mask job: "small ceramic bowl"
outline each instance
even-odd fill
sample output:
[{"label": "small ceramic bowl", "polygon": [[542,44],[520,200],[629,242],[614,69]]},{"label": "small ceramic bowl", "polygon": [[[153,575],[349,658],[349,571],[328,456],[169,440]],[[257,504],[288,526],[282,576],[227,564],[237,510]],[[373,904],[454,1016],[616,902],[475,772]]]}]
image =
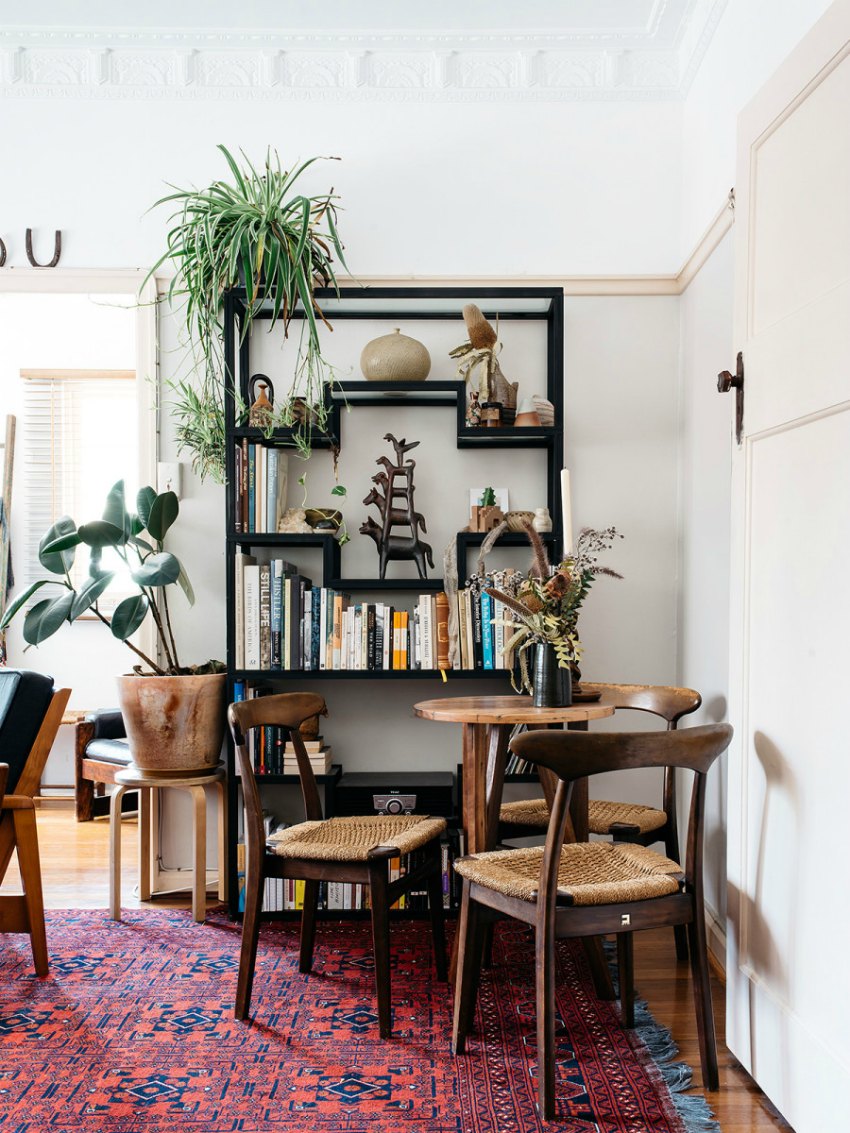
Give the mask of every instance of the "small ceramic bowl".
[{"label": "small ceramic bowl", "polygon": [[519,533],[525,531],[524,522],[532,522],[534,518],[534,512],[529,510],[517,510],[507,512],[505,517],[509,532]]}]

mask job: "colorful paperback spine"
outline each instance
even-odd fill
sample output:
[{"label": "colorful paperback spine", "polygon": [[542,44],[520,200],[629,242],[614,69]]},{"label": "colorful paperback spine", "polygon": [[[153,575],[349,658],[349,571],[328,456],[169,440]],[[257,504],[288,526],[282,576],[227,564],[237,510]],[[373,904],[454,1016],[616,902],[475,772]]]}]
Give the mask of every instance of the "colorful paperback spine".
[{"label": "colorful paperback spine", "polygon": [[272,573],[271,578],[271,646],[270,669],[281,670],[282,592],[283,572],[284,560],[276,559],[271,562]]},{"label": "colorful paperback spine", "polygon": [[235,476],[234,476],[236,487],[234,502],[234,529],[237,534],[242,533],[243,529],[242,524],[241,494],[242,472],[242,447],[240,443],[235,449]]},{"label": "colorful paperback spine", "polygon": [[241,532],[248,532],[248,501],[249,449],[247,439],[243,439],[241,446],[241,459],[239,489],[239,499],[241,515]]},{"label": "colorful paperback spine", "polygon": [[248,485],[247,498],[248,524],[247,531],[250,533],[256,533],[255,518],[256,470],[256,450],[257,446],[252,443],[248,443]]},{"label": "colorful paperback spine", "polygon": [[480,599],[481,603],[482,641],[483,669],[492,671],[495,667],[494,648],[493,603],[490,595],[482,591]]}]

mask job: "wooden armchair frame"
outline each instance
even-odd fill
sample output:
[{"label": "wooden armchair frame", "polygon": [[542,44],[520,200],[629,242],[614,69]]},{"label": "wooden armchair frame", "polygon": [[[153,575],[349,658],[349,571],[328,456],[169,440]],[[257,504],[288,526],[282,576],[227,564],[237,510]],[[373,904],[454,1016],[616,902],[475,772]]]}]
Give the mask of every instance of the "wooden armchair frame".
[{"label": "wooden armchair frame", "polygon": [[[30,934],[35,970],[40,977],[48,975],[48,959],[34,796],[39,788],[43,771],[71,693],[70,689],[55,690],[13,794],[5,796],[0,789],[0,882],[4,879],[12,854],[16,851],[24,894],[0,895],[0,932],[25,933]],[[3,764],[2,784],[5,789],[8,766]]]}]

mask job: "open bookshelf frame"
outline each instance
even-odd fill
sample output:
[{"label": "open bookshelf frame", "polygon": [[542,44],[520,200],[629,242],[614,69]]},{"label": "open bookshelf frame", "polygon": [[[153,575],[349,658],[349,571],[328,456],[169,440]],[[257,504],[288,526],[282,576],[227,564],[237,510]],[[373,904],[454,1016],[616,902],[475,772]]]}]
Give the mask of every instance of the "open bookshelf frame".
[{"label": "open bookshelf frame", "polygon": [[[462,307],[475,301],[488,319],[533,321],[544,325],[546,338],[546,397],[554,406],[555,426],[487,428],[466,426],[466,383],[458,380],[426,380],[422,382],[339,381],[327,391],[328,431],[312,433],[311,447],[318,450],[344,447],[343,408],[410,406],[455,406],[457,419],[452,439],[457,449],[540,449],[546,460],[547,504],[554,527],[543,538],[553,556],[558,556],[563,539],[560,481],[563,459],[564,295],[560,288],[524,287],[366,287],[317,290],[316,296],[329,320],[442,320],[462,323]],[[269,432],[236,423],[236,382],[242,403],[247,404],[250,373],[251,334],[242,337],[247,300],[244,288],[234,288],[224,297],[225,433],[226,501],[225,516],[228,700],[232,700],[235,680],[316,686],[328,681],[441,680],[440,670],[235,670],[235,555],[255,547],[294,548],[322,548],[322,586],[353,593],[422,593],[443,590],[443,578],[413,579],[344,578],[340,545],[332,535],[238,533],[235,528],[235,447],[243,438],[270,447],[291,447],[294,430],[279,428]],[[237,875],[238,787],[232,745],[227,737],[227,772],[229,908],[234,917],[238,912]],[[483,543],[486,533],[457,532],[458,586],[466,582],[469,553]],[[507,670],[449,670],[449,680],[507,680]],[[506,533],[498,540],[498,546],[528,546],[525,534]],[[253,317],[259,321],[272,318],[269,300]],[[257,782],[278,781],[280,777],[267,777]],[[300,308],[292,319],[304,318]]]}]

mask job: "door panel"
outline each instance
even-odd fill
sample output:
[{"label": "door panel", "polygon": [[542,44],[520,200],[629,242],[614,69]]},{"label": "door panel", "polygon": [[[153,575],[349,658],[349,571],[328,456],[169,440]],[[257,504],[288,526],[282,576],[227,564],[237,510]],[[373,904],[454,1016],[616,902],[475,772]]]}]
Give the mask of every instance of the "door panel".
[{"label": "door panel", "polygon": [[845,1098],[850,1090],[850,1044],[846,1024],[850,995],[840,959],[850,929],[849,872],[844,862],[850,782],[846,717],[850,663],[850,253],[850,0],[838,0],[740,116],[736,238],[736,346],[745,353],[745,437],[733,470],[730,710],[736,733],[729,764],[727,1043],[798,1133],[838,1133],[847,1129]]}]

